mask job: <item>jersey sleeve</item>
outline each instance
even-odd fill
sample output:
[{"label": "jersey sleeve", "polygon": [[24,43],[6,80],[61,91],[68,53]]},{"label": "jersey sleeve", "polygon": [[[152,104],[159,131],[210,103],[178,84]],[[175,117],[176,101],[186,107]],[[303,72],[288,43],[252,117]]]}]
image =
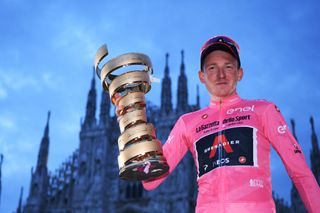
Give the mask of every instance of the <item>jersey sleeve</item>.
[{"label": "jersey sleeve", "polygon": [[147,190],[152,190],[158,187],[174,170],[178,164],[185,155],[188,150],[188,147],[186,141],[187,140],[186,133],[186,129],[185,124],[181,116],[176,123],[163,147],[163,153],[166,159],[169,166],[169,171],[167,174],[160,178],[148,181],[142,181],[143,186]]},{"label": "jersey sleeve", "polygon": [[320,212],[320,204],[319,200],[320,196],[320,191],[319,186],[313,174],[309,168],[305,159],[304,155],[300,146],[289,130],[289,128],[279,110],[274,104],[269,104],[267,107],[265,112],[262,117],[265,136],[269,139],[273,147],[279,155],[289,175],[297,189],[303,202],[305,206],[309,212]]}]

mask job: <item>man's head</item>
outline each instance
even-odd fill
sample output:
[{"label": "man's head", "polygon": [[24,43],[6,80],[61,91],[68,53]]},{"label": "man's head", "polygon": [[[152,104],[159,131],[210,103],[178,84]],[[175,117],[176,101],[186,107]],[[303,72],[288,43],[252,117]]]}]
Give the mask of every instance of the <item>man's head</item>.
[{"label": "man's head", "polygon": [[233,40],[230,38],[226,36],[214,36],[205,42],[203,46],[202,45],[201,50],[200,55],[201,53],[200,60],[200,69],[202,69],[203,63],[206,57],[212,52],[216,50],[219,50],[227,52],[233,56],[238,62],[238,68],[240,68],[241,67],[240,56],[239,57],[240,48],[238,44]]},{"label": "man's head", "polygon": [[239,46],[231,39],[225,36],[217,36],[210,39],[205,43],[201,49],[201,57],[200,61],[201,65],[201,69],[198,74],[201,82],[205,85],[211,96],[211,100],[219,100],[235,94],[237,82],[241,80],[243,75],[243,71],[241,67],[240,59],[239,54]]}]

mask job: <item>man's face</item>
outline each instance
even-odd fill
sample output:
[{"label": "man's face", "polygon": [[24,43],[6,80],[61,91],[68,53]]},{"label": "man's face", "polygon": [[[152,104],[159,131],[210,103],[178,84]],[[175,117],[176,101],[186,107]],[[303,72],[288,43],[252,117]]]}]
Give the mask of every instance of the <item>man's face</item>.
[{"label": "man's face", "polygon": [[202,71],[198,72],[200,80],[206,87],[211,96],[212,101],[217,101],[221,99],[232,95],[236,93],[236,88],[237,82],[241,80],[243,75],[243,71],[242,68],[238,68],[238,63],[236,59],[230,54],[223,51],[217,50],[210,53],[205,59],[203,64]]}]

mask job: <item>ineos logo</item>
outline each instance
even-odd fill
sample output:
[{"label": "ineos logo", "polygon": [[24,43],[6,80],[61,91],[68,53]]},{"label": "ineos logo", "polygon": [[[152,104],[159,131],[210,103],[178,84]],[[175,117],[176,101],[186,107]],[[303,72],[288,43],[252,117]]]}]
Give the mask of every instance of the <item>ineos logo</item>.
[{"label": "ineos logo", "polygon": [[232,108],[226,111],[227,114],[232,114],[236,112],[245,112],[252,111],[253,113],[254,109],[254,106],[256,105],[251,105],[253,106],[246,106],[242,108],[241,107],[237,108]]}]

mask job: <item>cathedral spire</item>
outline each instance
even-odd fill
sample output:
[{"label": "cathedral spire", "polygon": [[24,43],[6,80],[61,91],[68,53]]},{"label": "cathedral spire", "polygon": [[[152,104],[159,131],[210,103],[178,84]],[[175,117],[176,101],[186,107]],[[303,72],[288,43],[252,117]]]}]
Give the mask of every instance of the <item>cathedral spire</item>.
[{"label": "cathedral spire", "polygon": [[169,74],[169,68],[168,63],[169,55],[167,52],[166,57],[166,61],[164,73],[164,77],[162,81],[161,98],[161,112],[167,114],[169,114],[172,110],[172,101],[171,84],[171,80]]},{"label": "cathedral spire", "polygon": [[166,56],[165,72],[165,78],[168,78],[169,76],[169,68],[168,63],[169,57],[169,53],[166,53],[165,57]]},{"label": "cathedral spire", "polygon": [[23,210],[25,212],[45,212],[45,206],[47,201],[48,179],[48,170],[47,165],[49,149],[49,128],[50,114],[49,110],[48,114],[46,126],[44,131],[44,135],[41,142],[35,172],[31,168],[31,178],[29,194],[26,204]]},{"label": "cathedral spire", "polygon": [[184,56],[184,52],[182,49],[181,54],[181,59],[180,74],[178,79],[178,83],[177,100],[177,111],[180,112],[187,112],[188,110],[188,94],[187,83],[187,79],[185,73]]},{"label": "cathedral spire", "polygon": [[49,128],[50,114],[51,114],[49,110],[48,113],[46,126],[45,128],[43,137],[41,142],[39,151],[38,155],[37,170],[44,168],[47,168],[48,155],[49,149]]},{"label": "cathedral spire", "polygon": [[[300,196],[293,182],[292,181],[292,185],[290,193],[291,201],[291,207],[294,213],[295,212],[306,212],[305,208],[303,204]],[[296,134],[295,127],[295,123],[294,119],[292,119],[290,120],[292,128],[292,133],[295,139],[298,141]]]},{"label": "cathedral spire", "polygon": [[295,139],[298,140],[296,135],[295,128],[295,123],[294,119],[292,119],[290,120],[292,128],[292,133]]},{"label": "cathedral spire", "polygon": [[312,134],[311,137],[312,143],[312,147],[310,156],[311,164],[311,169],[319,185],[320,183],[320,155],[318,141],[317,136],[315,132],[314,123],[313,117],[311,115],[310,121]]},{"label": "cathedral spire", "polygon": [[181,50],[181,59],[180,72],[181,74],[185,74],[185,70],[184,57],[184,50]]},{"label": "cathedral spire", "polygon": [[99,119],[100,125],[104,126],[108,123],[110,116],[110,99],[109,95],[106,91],[102,90],[101,97],[100,112]]},{"label": "cathedral spire", "polygon": [[23,187],[21,187],[20,195],[19,200],[18,206],[16,212],[17,213],[22,213],[22,209],[23,211],[22,206],[23,191]]},{"label": "cathedral spire", "polygon": [[95,112],[96,114],[96,97],[95,80],[95,72],[93,68],[93,77],[91,81],[91,87],[88,94],[88,98],[86,108],[86,113],[84,123],[84,125],[89,126],[90,126],[96,123]]},{"label": "cathedral spire", "polygon": [[317,138],[315,137],[317,137],[315,133],[314,122],[314,120],[312,116],[310,118],[311,129],[312,131],[312,136],[314,136],[317,141]]},{"label": "cathedral spire", "polygon": [[199,109],[200,107],[200,99],[199,90],[199,86],[198,84],[196,88],[197,88],[196,104],[196,105]]}]

